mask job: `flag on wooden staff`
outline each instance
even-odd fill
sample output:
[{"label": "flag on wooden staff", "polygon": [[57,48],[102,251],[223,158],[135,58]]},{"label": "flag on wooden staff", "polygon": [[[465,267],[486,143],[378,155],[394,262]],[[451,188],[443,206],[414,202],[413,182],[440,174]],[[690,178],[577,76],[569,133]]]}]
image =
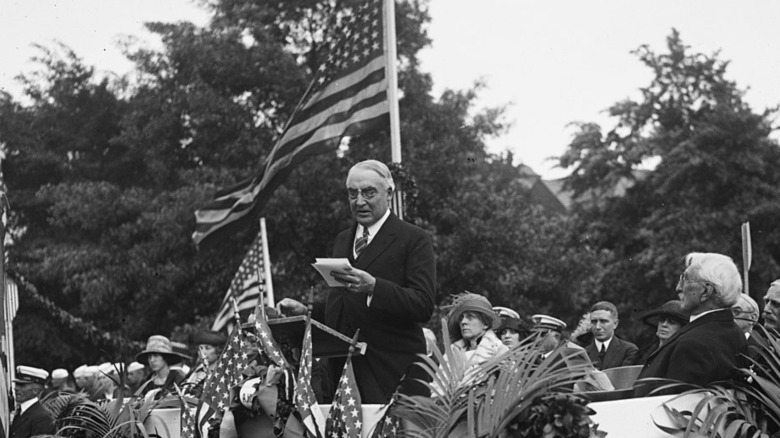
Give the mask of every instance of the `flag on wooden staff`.
[{"label": "flag on wooden staff", "polygon": [[238,311],[253,310],[257,304],[259,298],[266,290],[267,273],[271,266],[265,266],[263,254],[263,244],[265,237],[262,229],[250,247],[248,252],[238,269],[223,299],[215,321],[212,326],[212,330],[220,331],[236,318],[231,300],[235,299]]},{"label": "flag on wooden staff", "polygon": [[750,226],[749,222],[746,222],[741,225],[742,247],[743,269],[743,292],[749,295],[749,288],[748,275],[752,262],[752,248],[750,232]]},{"label": "flag on wooden staff", "polygon": [[295,404],[301,416],[304,425],[312,437],[322,438],[320,427],[325,426],[325,419],[316,400],[314,392],[311,385],[313,358],[313,353],[311,331],[311,314],[307,316],[306,326],[303,341],[302,350],[297,381],[295,387],[294,398]]},{"label": "flag on wooden staff", "polygon": [[258,211],[295,166],[310,156],[337,150],[342,138],[360,135],[388,122],[389,107],[387,94],[388,84],[386,69],[387,58],[384,43],[383,0],[368,0],[362,4],[335,29],[336,40],[331,43],[327,60],[316,72],[313,80],[287,124],[283,134],[269,154],[258,174],[216,194],[212,202],[195,212],[196,224],[193,240],[198,244],[218,230],[249,216],[252,211]]},{"label": "flag on wooden staff", "polygon": [[326,424],[326,437],[339,438],[360,438],[362,429],[362,402],[357,385],[351,360],[357,342],[359,330],[358,329],[350,345],[342,375],[339,381],[338,385]]}]

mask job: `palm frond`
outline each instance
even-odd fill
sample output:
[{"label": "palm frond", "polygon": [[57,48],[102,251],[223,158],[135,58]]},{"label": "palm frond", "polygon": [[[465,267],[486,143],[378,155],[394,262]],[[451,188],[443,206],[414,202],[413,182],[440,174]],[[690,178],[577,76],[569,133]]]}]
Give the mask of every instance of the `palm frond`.
[{"label": "palm frond", "polygon": [[579,351],[562,349],[543,359],[539,350],[544,339],[535,335],[527,338],[504,355],[492,359],[476,367],[469,364],[462,355],[454,354],[451,348],[446,320],[442,320],[444,352],[435,347],[433,354],[435,359],[424,357],[422,366],[430,378],[430,382],[422,382],[429,385],[433,398],[399,395],[394,413],[415,426],[415,431],[407,432],[405,436],[435,438],[451,436],[455,431],[466,436],[497,437],[519,415],[528,409],[539,397],[556,392],[570,392],[576,382],[584,378],[590,369],[587,364],[575,365],[568,364],[583,353]]}]

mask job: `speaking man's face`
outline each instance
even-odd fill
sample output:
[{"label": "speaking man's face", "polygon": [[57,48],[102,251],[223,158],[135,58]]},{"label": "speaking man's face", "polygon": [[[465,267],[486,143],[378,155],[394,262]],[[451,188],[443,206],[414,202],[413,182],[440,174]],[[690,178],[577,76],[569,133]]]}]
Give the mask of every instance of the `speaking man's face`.
[{"label": "speaking man's face", "polygon": [[349,174],[346,183],[350,206],[351,211],[354,219],[364,227],[369,227],[378,221],[389,209],[391,192],[384,179],[374,171],[360,168],[354,168]]}]

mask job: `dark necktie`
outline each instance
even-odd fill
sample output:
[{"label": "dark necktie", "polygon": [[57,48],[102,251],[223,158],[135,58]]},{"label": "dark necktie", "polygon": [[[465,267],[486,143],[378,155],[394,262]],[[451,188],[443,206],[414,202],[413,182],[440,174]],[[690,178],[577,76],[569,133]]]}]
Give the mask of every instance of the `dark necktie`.
[{"label": "dark necktie", "polygon": [[364,227],[362,236],[359,237],[355,242],[354,249],[356,256],[356,258],[360,256],[361,253],[365,248],[367,246],[369,235],[368,229]]},{"label": "dark necktie", "polygon": [[599,357],[600,365],[603,364],[604,358],[606,352],[606,348],[605,344],[602,344],[599,353]]}]

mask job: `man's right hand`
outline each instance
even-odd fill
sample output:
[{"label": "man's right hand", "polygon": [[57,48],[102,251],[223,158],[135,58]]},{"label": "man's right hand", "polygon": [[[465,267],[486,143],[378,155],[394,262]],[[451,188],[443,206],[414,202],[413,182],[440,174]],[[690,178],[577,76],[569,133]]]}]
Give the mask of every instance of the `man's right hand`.
[{"label": "man's right hand", "polygon": [[279,312],[286,316],[292,316],[305,315],[308,309],[307,306],[293,299],[289,298],[285,298],[277,303],[276,308]]}]

